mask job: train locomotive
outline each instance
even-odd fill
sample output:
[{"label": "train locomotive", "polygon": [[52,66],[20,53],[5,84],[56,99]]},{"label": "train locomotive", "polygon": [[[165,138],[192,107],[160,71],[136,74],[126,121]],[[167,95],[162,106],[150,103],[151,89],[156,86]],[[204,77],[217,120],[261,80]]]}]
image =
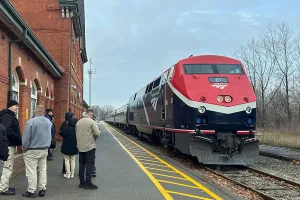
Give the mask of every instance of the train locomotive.
[{"label": "train locomotive", "polygon": [[189,155],[196,157],[200,163],[216,165],[246,165],[255,162],[259,154],[259,142],[255,136],[256,116],[256,96],[242,63],[238,60],[228,57],[216,55],[200,55],[198,56],[191,56],[179,61],[149,83],[132,95],[127,103],[113,112],[106,118],[106,122],[127,129],[131,134],[151,140],[157,140],[165,146]]}]

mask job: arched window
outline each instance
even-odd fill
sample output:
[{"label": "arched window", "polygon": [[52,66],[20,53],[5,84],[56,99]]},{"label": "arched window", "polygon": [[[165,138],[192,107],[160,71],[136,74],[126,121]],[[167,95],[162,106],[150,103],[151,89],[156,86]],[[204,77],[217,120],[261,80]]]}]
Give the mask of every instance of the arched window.
[{"label": "arched window", "polygon": [[36,108],[37,100],[37,88],[35,83],[33,81],[31,84],[31,96],[30,103],[31,101],[30,112],[30,118],[32,118],[34,113],[34,109]]},{"label": "arched window", "polygon": [[[13,100],[19,101],[19,80],[16,70],[12,77],[12,96]],[[18,119],[18,113],[17,111],[16,116]]]}]

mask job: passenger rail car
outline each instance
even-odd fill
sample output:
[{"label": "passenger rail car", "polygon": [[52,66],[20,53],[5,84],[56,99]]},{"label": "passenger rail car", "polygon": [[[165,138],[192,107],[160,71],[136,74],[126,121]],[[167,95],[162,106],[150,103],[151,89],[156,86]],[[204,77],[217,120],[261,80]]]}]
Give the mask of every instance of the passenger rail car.
[{"label": "passenger rail car", "polygon": [[[116,122],[128,127],[130,133],[153,140],[157,139],[166,146],[171,147],[183,153],[197,157],[198,161],[203,164],[232,165],[240,165],[253,163],[258,157],[259,153],[258,141],[255,136],[256,114],[256,97],[253,89],[242,63],[235,59],[227,57],[215,55],[204,55],[200,56],[191,56],[181,60],[153,80],[130,97],[126,108],[122,107],[123,110],[127,110],[126,116],[127,120]],[[117,123],[110,118],[106,121],[110,123]]]}]

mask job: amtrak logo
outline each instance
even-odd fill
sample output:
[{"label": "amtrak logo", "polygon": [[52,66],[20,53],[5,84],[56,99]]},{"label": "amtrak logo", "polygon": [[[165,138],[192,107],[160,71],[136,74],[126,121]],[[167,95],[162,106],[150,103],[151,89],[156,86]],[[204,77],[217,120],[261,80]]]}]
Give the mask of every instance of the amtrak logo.
[{"label": "amtrak logo", "polygon": [[158,102],[158,97],[154,97],[151,101],[152,106],[156,112],[157,100]]},{"label": "amtrak logo", "polygon": [[223,89],[228,85],[212,85],[213,87],[221,89]]}]

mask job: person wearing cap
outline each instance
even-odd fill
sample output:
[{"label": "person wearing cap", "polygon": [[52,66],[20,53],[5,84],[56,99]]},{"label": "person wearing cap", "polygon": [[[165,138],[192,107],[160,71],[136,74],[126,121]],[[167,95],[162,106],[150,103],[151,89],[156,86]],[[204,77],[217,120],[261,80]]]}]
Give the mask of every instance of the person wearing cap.
[{"label": "person wearing cap", "polygon": [[15,188],[9,187],[9,183],[13,172],[14,163],[16,148],[17,146],[22,145],[22,139],[20,131],[19,122],[16,116],[16,115],[18,108],[18,102],[14,100],[9,100],[7,104],[7,108],[0,111],[0,121],[3,125],[5,128],[7,133],[8,145],[9,155],[7,161],[4,162],[3,167],[2,174],[0,182],[0,195],[15,195]]},{"label": "person wearing cap", "polygon": [[51,131],[52,141],[51,139],[51,144],[48,150],[48,155],[47,160],[53,160],[53,154],[52,156],[50,149],[54,146],[52,145],[54,141],[55,142],[56,129],[53,121],[53,113],[52,109],[46,109],[46,113],[45,117],[50,120],[51,124],[52,123]]}]

